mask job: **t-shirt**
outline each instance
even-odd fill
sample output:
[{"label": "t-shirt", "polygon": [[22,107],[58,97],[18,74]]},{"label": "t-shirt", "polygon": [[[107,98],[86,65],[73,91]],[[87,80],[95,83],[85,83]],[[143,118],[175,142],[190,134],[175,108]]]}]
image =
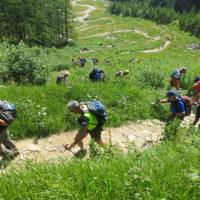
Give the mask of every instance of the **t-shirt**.
[{"label": "t-shirt", "polygon": [[173,102],[171,102],[170,111],[175,114],[180,113],[186,112],[186,108],[185,104],[183,100],[177,100]]}]

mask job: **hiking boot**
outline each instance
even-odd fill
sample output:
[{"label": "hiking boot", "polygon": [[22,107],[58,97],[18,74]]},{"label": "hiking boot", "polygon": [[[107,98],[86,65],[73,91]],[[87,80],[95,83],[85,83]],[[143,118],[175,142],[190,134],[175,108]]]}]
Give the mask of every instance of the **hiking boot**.
[{"label": "hiking boot", "polygon": [[75,155],[77,158],[82,158],[86,156],[87,152],[85,149],[83,149],[79,150],[76,154],[75,152]]}]

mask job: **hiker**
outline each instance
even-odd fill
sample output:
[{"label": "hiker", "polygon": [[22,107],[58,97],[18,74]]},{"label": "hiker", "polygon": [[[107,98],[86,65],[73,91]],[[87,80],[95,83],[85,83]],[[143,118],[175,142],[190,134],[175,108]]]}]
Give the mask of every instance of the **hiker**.
[{"label": "hiker", "polygon": [[98,60],[99,59],[95,58],[90,59],[92,60],[93,64],[94,65],[98,64]]},{"label": "hiker", "polygon": [[167,120],[168,123],[176,118],[180,118],[178,119],[183,120],[185,116],[187,116],[191,114],[192,105],[188,97],[182,97],[179,95],[174,91],[169,91],[167,94],[167,99],[163,100],[157,100],[157,103],[160,104],[166,103],[170,103],[170,112],[169,116]]},{"label": "hiker", "polygon": [[103,70],[96,68],[95,68],[90,72],[89,77],[89,79],[92,81],[104,81],[105,77],[105,74]]},{"label": "hiker", "polygon": [[105,145],[104,144],[101,138],[101,134],[103,125],[106,121],[107,119],[107,115],[103,104],[97,100],[93,100],[87,103],[81,103],[77,101],[70,101],[67,106],[70,111],[76,114],[80,114],[80,116],[78,119],[78,121],[80,125],[80,129],[76,136],[75,136],[74,140],[75,141],[70,144],[65,144],[64,147],[69,150],[71,150],[76,144],[81,148],[80,152],[85,153],[87,152],[84,148],[83,142],[82,141],[87,135],[89,133],[91,137],[95,142],[101,146]]},{"label": "hiker", "polygon": [[115,72],[115,77],[125,77],[125,76],[129,75],[129,70],[125,70],[123,71],[122,70],[118,71],[116,74]]},{"label": "hiker", "polygon": [[80,57],[82,58],[79,58],[80,66],[83,67],[85,66],[86,60],[84,57]]},{"label": "hiker", "polygon": [[[195,92],[194,96],[192,100],[193,100],[193,104],[198,106],[197,107],[194,123],[193,121],[194,126],[197,124],[200,118],[200,76],[198,77],[194,80],[193,89]],[[199,123],[199,127],[200,129],[200,125]]]},{"label": "hiker", "polygon": [[69,71],[65,71],[63,76],[62,79],[64,83],[64,85],[66,85],[68,80],[69,75],[70,75]]},{"label": "hiker", "polygon": [[59,84],[59,86],[62,82],[63,77],[61,76],[63,75],[59,74],[56,79],[56,84]]},{"label": "hiker", "polygon": [[[9,136],[9,132],[8,127],[11,122],[16,118],[16,110],[14,105],[8,102],[4,101],[0,101],[0,155],[3,159],[4,160],[11,160],[18,155],[19,155],[19,152],[17,148],[11,140]],[[4,148],[1,146],[4,145]]]},{"label": "hiker", "polygon": [[171,78],[170,83],[171,87],[175,87],[177,91],[178,90],[180,89],[180,80],[182,75],[186,73],[187,69],[186,71],[186,68],[180,68],[182,69],[178,69],[174,70],[172,74],[171,73]]}]

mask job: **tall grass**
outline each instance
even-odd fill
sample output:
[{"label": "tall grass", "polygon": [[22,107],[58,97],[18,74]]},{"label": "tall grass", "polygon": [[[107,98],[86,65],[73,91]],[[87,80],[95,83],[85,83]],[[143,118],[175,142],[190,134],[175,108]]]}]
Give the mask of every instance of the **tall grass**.
[{"label": "tall grass", "polygon": [[200,162],[199,158],[200,142],[199,132],[195,132],[191,129],[179,131],[175,139],[164,143],[142,153],[131,153],[125,156],[118,154],[111,155],[105,154],[98,158],[93,158],[85,160],[74,160],[70,161],[64,160],[58,163],[53,163],[49,162],[43,163],[36,163],[28,162],[16,169],[16,168],[11,169],[5,174],[0,174],[0,197],[3,199],[49,199],[53,200],[64,199],[178,199],[183,200],[200,198],[200,193],[199,189],[200,185]]}]

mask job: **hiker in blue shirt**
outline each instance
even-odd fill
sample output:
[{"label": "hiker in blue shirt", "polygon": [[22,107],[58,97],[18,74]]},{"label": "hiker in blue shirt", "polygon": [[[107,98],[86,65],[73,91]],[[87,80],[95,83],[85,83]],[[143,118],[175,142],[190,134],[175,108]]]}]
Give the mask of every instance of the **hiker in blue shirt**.
[{"label": "hiker in blue shirt", "polygon": [[169,122],[175,119],[176,118],[180,118],[178,119],[183,120],[186,115],[187,112],[190,112],[188,111],[187,110],[186,105],[184,101],[177,93],[173,91],[169,91],[167,94],[167,99],[163,100],[158,100],[158,102],[156,103],[161,104],[166,103],[170,103],[170,111],[169,116],[167,121]]}]

